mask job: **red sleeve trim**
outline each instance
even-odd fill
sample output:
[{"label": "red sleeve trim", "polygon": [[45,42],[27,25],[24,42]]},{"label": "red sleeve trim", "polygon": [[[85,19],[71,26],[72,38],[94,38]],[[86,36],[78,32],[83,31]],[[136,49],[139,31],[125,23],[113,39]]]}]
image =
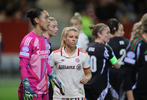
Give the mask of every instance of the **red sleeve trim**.
[{"label": "red sleeve trim", "polygon": [[85,70],[90,68],[90,66],[87,68],[82,68]]}]

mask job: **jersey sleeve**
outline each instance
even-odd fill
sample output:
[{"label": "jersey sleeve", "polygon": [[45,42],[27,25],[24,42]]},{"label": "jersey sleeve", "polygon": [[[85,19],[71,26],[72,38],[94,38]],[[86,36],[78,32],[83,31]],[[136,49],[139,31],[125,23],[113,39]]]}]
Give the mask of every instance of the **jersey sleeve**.
[{"label": "jersey sleeve", "polygon": [[89,69],[90,67],[90,58],[88,54],[86,54],[85,57],[84,65],[84,69]]},{"label": "jersey sleeve", "polygon": [[125,80],[124,85],[126,91],[131,90],[132,90],[133,82],[132,77],[131,77],[135,70],[136,56],[137,56],[134,51],[128,50],[125,58],[124,59],[124,69],[125,67],[124,80]]},{"label": "jersey sleeve", "polygon": [[110,61],[113,66],[117,61],[117,59],[114,53],[114,52],[111,47],[107,45],[104,50],[104,57]]},{"label": "jersey sleeve", "polygon": [[55,55],[53,51],[50,56],[49,62],[51,67],[53,68],[55,64]]},{"label": "jersey sleeve", "polygon": [[31,54],[33,49],[33,38],[31,37],[27,37],[23,39],[20,45],[20,52],[19,57],[22,58],[30,59]]},{"label": "jersey sleeve", "polygon": [[27,67],[29,63],[30,56],[33,49],[32,43],[33,41],[32,42],[32,37],[26,37],[28,38],[24,38],[21,43],[20,48],[20,52],[19,56],[20,60],[20,66],[19,64],[20,67],[21,79],[26,78],[29,76],[25,73],[27,73]]}]

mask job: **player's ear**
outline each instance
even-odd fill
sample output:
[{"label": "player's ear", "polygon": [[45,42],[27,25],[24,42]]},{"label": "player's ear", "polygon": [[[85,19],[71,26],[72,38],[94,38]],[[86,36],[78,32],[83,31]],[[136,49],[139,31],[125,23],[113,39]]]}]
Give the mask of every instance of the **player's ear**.
[{"label": "player's ear", "polygon": [[39,23],[39,19],[37,17],[35,18],[34,19],[35,23],[39,24],[37,23]]},{"label": "player's ear", "polygon": [[97,35],[100,39],[101,34],[99,31],[97,34]]}]

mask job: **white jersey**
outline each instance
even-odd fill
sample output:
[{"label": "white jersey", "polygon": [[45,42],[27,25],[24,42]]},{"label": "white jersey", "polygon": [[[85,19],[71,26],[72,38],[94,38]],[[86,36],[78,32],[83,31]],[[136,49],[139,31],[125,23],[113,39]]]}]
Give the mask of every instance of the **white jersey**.
[{"label": "white jersey", "polygon": [[82,31],[80,31],[79,34],[79,38],[76,46],[79,48],[80,48],[85,51],[86,51],[87,48],[89,43],[89,40],[86,34]]},{"label": "white jersey", "polygon": [[57,87],[54,88],[54,93],[53,97],[56,98],[70,98],[85,97],[85,93],[84,89],[83,84],[80,83],[80,80],[85,76],[84,71],[84,69],[89,69],[90,67],[89,61],[90,63],[89,55],[84,51],[78,48],[77,48],[75,53],[70,57],[65,53],[64,48],[61,49],[57,50],[56,50],[51,53],[51,57],[52,57],[50,61],[51,62],[50,66],[55,66],[56,68],[56,75],[59,80],[64,85],[65,89],[65,95],[62,95]]}]

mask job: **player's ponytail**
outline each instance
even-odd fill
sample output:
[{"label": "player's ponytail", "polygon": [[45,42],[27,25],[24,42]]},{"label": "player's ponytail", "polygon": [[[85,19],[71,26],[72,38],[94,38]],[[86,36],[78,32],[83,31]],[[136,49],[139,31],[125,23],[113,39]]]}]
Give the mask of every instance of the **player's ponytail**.
[{"label": "player's ponytail", "polygon": [[33,26],[35,25],[34,18],[37,18],[35,17],[39,18],[41,14],[42,10],[43,12],[44,10],[40,8],[37,9],[28,11],[27,13],[27,17],[30,18],[31,22]]}]

